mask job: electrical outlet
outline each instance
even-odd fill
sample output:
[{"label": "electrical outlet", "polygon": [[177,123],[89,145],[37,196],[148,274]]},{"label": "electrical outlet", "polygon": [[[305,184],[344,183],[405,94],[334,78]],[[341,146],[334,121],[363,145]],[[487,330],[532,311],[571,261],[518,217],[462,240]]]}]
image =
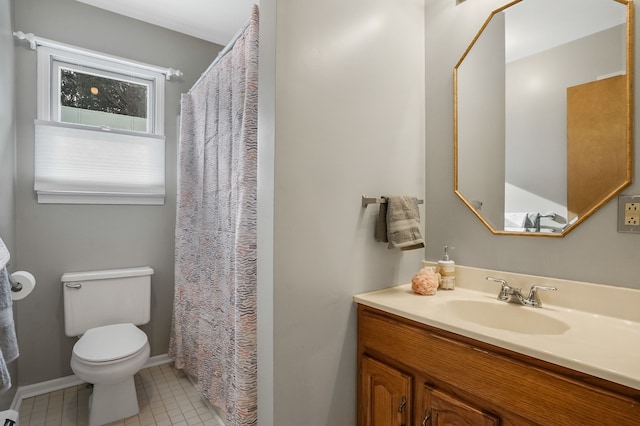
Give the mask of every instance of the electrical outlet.
[{"label": "electrical outlet", "polygon": [[625,213],[624,224],[626,225],[635,226],[640,225],[640,203],[625,203]]},{"label": "electrical outlet", "polygon": [[640,195],[630,196],[619,196],[618,232],[640,233]]}]

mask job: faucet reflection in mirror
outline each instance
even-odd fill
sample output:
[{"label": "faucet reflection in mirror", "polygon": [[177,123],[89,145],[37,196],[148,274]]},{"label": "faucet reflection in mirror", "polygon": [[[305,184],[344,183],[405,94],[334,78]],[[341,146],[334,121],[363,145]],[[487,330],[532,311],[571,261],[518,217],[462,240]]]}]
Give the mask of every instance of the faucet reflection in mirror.
[{"label": "faucet reflection in mirror", "polygon": [[[491,14],[454,68],[454,191],[493,234],[508,234],[563,237],[631,183],[633,44],[633,2],[625,0],[518,0],[505,5]],[[528,226],[519,220],[515,226],[509,216],[521,212],[532,216]]]},{"label": "faucet reflection in mirror", "polygon": [[559,214],[553,212],[549,212],[545,214],[538,212],[505,212],[504,228],[506,231],[525,232],[562,232],[568,224],[567,219]]}]

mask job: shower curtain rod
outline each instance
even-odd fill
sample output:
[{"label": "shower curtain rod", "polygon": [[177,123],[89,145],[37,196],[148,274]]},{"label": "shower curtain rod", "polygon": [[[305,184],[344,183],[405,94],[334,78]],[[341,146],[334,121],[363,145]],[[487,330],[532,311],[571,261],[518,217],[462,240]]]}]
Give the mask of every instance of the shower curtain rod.
[{"label": "shower curtain rod", "polygon": [[251,19],[249,19],[236,33],[227,45],[218,53],[216,57],[213,61],[192,86],[189,92],[190,94],[195,86],[196,87],[207,74],[234,46],[237,41],[242,35],[250,23]]},{"label": "shower curtain rod", "polygon": [[36,50],[37,46],[50,47],[66,52],[79,53],[86,56],[98,59],[106,60],[117,63],[131,66],[165,75],[166,80],[170,80],[172,76],[179,77],[183,75],[182,71],[176,69],[159,67],[113,56],[81,48],[47,39],[35,36],[33,33],[25,33],[21,31],[17,31],[12,34],[18,39],[28,41],[31,49]]}]

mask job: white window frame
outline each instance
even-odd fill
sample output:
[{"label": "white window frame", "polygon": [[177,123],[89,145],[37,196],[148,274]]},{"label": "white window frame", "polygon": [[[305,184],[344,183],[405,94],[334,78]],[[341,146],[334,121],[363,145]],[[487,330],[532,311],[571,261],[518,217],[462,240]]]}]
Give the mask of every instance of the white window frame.
[{"label": "white window frame", "polygon": [[107,55],[100,55],[79,49],[75,52],[47,46],[39,46],[38,51],[38,109],[37,116],[39,120],[58,121],[56,108],[51,105],[59,101],[53,97],[57,94],[59,84],[59,75],[58,70],[61,64],[79,65],[105,72],[100,75],[110,78],[109,73],[132,77],[130,81],[138,83],[142,80],[153,81],[153,89],[149,93],[149,101],[148,116],[153,115],[152,119],[153,125],[149,133],[164,136],[164,111],[165,77],[162,73],[142,68],[132,61],[128,65],[125,60],[115,58],[111,61]]},{"label": "white window frame", "polygon": [[[38,169],[36,165],[36,190],[39,203],[88,204],[142,204],[157,205],[164,204],[164,178],[165,168],[164,151],[165,147],[164,138],[165,81],[170,77],[151,66],[87,50],[60,45],[64,47],[38,46],[37,93],[38,104],[36,125],[63,125],[68,128],[84,131],[105,132],[134,137],[138,139],[147,137],[149,143],[163,145],[154,149],[162,149],[162,189],[160,194],[156,184],[153,190],[120,191],[116,189],[105,192],[104,187],[85,188],[81,191],[66,188],[63,183],[61,190],[39,189],[38,178]],[[149,82],[147,114],[147,132],[124,131],[101,126],[91,126],[60,122],[58,107],[59,103],[60,67],[67,68],[78,66],[78,71],[85,72],[79,67],[86,67],[96,74],[107,78],[122,77],[123,80],[138,83],[145,81]],[[38,160],[38,140],[36,140],[36,160]]]},{"label": "white window frame", "polygon": [[51,76],[50,111],[51,121],[61,121],[61,110],[62,106],[59,97],[59,90],[61,86],[61,70],[63,69],[87,75],[92,75],[105,78],[112,80],[118,80],[147,87],[147,97],[146,108],[147,114],[146,121],[147,125],[144,133],[157,134],[162,135],[162,128],[159,129],[155,127],[156,115],[157,106],[155,102],[157,95],[155,88],[158,83],[158,76],[143,78],[129,74],[117,73],[103,68],[97,69],[86,64],[71,63],[63,62],[54,58],[51,62]]}]

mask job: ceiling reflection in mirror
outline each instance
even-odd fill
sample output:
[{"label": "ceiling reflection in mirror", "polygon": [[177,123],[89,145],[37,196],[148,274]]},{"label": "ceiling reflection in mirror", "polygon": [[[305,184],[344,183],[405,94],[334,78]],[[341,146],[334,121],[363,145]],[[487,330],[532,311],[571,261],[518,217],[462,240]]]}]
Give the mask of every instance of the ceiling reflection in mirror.
[{"label": "ceiling reflection in mirror", "polygon": [[486,226],[495,234],[564,236],[616,195],[631,182],[632,44],[632,2],[624,0],[521,0],[509,4],[491,14],[454,69],[455,172],[454,181],[455,192]]}]

